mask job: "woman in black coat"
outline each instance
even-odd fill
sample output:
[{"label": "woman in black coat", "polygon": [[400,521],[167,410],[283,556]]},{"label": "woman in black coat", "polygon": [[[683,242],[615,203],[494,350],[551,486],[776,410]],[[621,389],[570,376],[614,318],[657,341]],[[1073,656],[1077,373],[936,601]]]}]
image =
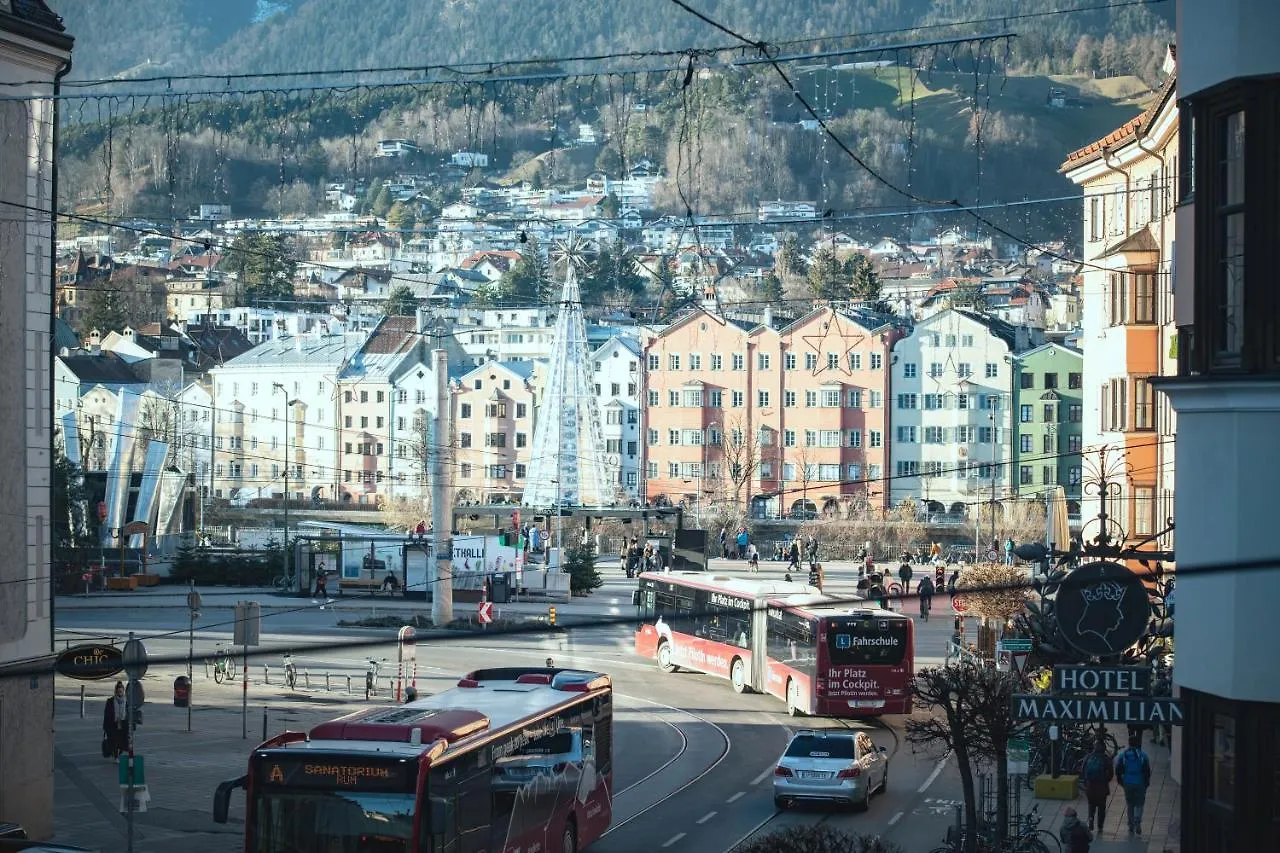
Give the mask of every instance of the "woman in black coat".
[{"label": "woman in black coat", "polygon": [[104,710],[103,730],[110,757],[115,758],[121,753],[128,751],[129,735],[127,726],[128,720],[127,702],[124,684],[118,680],[115,685],[114,695],[108,698]]}]

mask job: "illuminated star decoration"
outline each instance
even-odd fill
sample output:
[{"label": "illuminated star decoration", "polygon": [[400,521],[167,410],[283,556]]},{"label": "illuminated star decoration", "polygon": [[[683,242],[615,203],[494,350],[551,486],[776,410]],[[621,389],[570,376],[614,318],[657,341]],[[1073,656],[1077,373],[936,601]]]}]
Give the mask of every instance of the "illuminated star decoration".
[{"label": "illuminated star decoration", "polygon": [[803,335],[802,339],[813,349],[818,357],[810,375],[816,376],[829,369],[826,357],[826,340],[834,333],[840,342],[839,357],[835,369],[847,375],[853,375],[847,354],[866,338],[864,334],[848,332],[839,315],[833,312],[821,323],[822,334]]}]

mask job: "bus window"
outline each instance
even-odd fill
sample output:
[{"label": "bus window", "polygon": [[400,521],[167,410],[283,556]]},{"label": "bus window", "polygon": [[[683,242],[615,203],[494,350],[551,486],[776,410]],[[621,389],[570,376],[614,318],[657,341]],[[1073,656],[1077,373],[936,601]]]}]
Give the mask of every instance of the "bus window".
[{"label": "bus window", "polygon": [[902,662],[907,650],[909,626],[906,619],[838,619],[831,622],[827,631],[829,660],[832,665],[896,665]]},{"label": "bus window", "polygon": [[816,649],[812,620],[777,608],[771,608],[768,615],[767,632],[767,654],[771,658],[812,677],[816,672]]}]

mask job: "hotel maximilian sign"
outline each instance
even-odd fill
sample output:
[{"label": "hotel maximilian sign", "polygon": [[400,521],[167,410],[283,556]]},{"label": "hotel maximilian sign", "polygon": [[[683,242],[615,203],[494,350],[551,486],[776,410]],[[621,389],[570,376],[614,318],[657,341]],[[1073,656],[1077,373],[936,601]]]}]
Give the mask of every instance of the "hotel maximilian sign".
[{"label": "hotel maximilian sign", "polygon": [[1182,710],[1178,700],[1168,697],[1153,697],[1145,694],[1150,690],[1150,669],[1139,666],[1090,667],[1061,665],[1054,668],[1051,693],[1012,696],[1012,713],[1014,718],[1046,721],[1164,725],[1181,725],[1183,720]]}]

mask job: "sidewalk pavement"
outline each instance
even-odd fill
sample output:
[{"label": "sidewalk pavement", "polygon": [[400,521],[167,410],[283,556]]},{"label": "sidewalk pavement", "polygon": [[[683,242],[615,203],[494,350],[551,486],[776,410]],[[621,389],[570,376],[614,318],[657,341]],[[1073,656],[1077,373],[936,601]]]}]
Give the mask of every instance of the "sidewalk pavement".
[{"label": "sidewalk pavement", "polygon": [[[1144,749],[1149,757],[1152,769],[1152,782],[1147,794],[1142,823],[1142,835],[1129,835],[1123,789],[1117,783],[1107,804],[1105,827],[1096,832],[1090,853],[1180,853],[1180,833],[1181,799],[1180,786],[1169,777],[1170,753],[1168,747],[1152,745],[1149,736],[1144,739]],[[1046,819],[1042,827],[1057,835],[1065,809],[1070,805],[1076,808],[1082,821],[1087,821],[1087,804],[1082,794],[1074,801],[1037,800]],[[1126,731],[1121,729],[1115,732],[1122,742]]]},{"label": "sidewalk pavement", "polygon": [[[213,794],[218,784],[245,774],[249,752],[262,741],[265,709],[269,737],[288,729],[303,730],[366,705],[363,697],[314,690],[308,697],[256,681],[250,684],[246,739],[242,736],[241,685],[217,685],[197,672],[192,732],[187,732],[187,710],[172,706],[170,688],[173,678],[186,672],[183,666],[152,667],[144,681],[149,699],[135,737],[135,753],[144,757],[149,799],[146,813],[134,813],[134,853],[228,853],[243,847],[244,792],[232,794],[230,823],[221,825],[211,820]],[[127,850],[127,821],[120,812],[121,796],[116,762],[101,757],[100,746],[103,708],[115,680],[85,683],[87,699],[82,719],[78,683],[60,677],[56,684],[55,727],[55,841],[109,853]],[[437,690],[448,685],[426,686],[429,676],[419,676],[420,689]],[[390,696],[374,698],[371,703],[391,703]]]}]

